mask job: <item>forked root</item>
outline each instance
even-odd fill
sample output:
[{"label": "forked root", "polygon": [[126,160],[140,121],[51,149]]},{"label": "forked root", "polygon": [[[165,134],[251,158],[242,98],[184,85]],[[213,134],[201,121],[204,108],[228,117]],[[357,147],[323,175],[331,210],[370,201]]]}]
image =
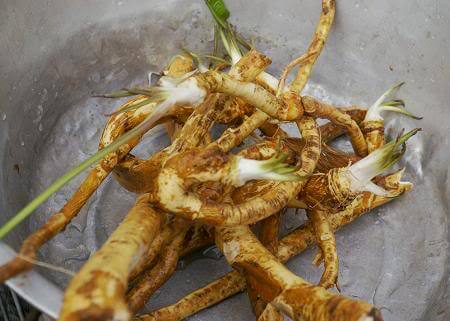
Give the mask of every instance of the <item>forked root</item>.
[{"label": "forked root", "polygon": [[316,237],[316,241],[319,247],[321,255],[324,261],[324,271],[320,280],[319,285],[327,289],[332,287],[337,284],[339,268],[339,260],[337,254],[336,243],[334,233],[328,220],[327,214],[328,213],[318,206],[308,211],[308,217],[311,222]]},{"label": "forked root", "polygon": [[[332,25],[334,19],[335,11],[335,0],[322,0],[322,10],[318,25],[317,24],[316,30],[310,45],[307,51],[308,54],[313,54],[308,63],[302,64],[301,65],[299,70],[294,81],[290,84],[290,89],[297,92],[301,92],[306,84],[309,78],[312,68],[314,64],[321,52],[324,46]],[[297,62],[295,59],[293,63]]]},{"label": "forked root", "polygon": [[177,219],[171,227],[171,234],[163,248],[157,263],[154,267],[140,275],[138,280],[127,294],[127,300],[129,309],[133,314],[140,310],[154,293],[158,289],[168,280],[175,270],[180,256],[181,250],[189,224],[183,220]]},{"label": "forked root", "polygon": [[376,316],[375,320],[382,320],[378,311],[371,305],[361,301],[351,300],[342,296],[330,293],[321,287],[316,287],[289,271],[269,252],[259,242],[247,226],[239,226],[231,228],[224,227],[216,229],[216,241],[221,248],[230,265],[244,272],[246,277],[250,279],[262,298],[266,300],[294,320],[316,321],[341,320],[359,321],[368,316]]},{"label": "forked root", "polygon": [[342,126],[346,128],[347,132],[350,137],[352,145],[354,150],[357,155],[363,157],[368,154],[367,144],[360,128],[356,122],[348,115],[342,112],[337,108],[325,103],[321,102],[314,98],[309,96],[302,97],[302,101],[305,111],[305,113],[313,116],[328,119],[333,123]]},{"label": "forked root", "polygon": [[[137,317],[136,320],[145,321],[167,320],[168,321],[180,321],[229,297],[245,290],[245,279],[238,271],[232,271],[221,278],[191,293],[172,305],[161,308],[148,314]],[[352,222],[365,213],[385,204],[395,199],[381,196],[377,196],[368,192],[364,192],[353,201],[346,209],[331,216],[329,221],[334,232],[342,227]],[[315,244],[316,240],[312,226],[309,221],[286,236],[280,241],[277,256],[280,261],[284,262],[304,251],[309,246]],[[412,189],[412,184],[401,182],[402,170],[383,178],[377,179],[377,183],[394,193],[400,195]]]},{"label": "forked root", "polygon": [[[185,217],[191,220],[198,220],[209,224],[220,225],[229,225],[250,224],[260,220],[271,215],[285,207],[289,200],[295,197],[300,191],[306,182],[306,179],[290,182],[278,183],[275,188],[264,194],[240,204],[235,205],[226,203],[214,203],[202,202],[197,196],[192,193],[185,193],[184,182],[175,169],[170,167],[164,167],[160,173],[156,181],[154,192],[150,194],[150,201],[157,206],[164,210],[172,212]],[[300,168],[293,174],[305,178],[312,174],[314,170],[320,155],[320,140],[317,125],[314,119],[308,117],[304,117],[297,123],[306,142],[299,159]],[[218,157],[216,161],[222,161]],[[199,167],[205,167],[204,163]],[[186,173],[190,173],[189,169]]]},{"label": "forked root", "polygon": [[146,197],[140,197],[125,219],[111,235],[100,250],[96,252],[71,281],[65,292],[63,304],[59,319],[63,321],[90,320],[127,320],[131,317],[125,300],[125,293],[130,272],[146,251],[160,230],[162,221],[162,215],[151,208],[146,202]]},{"label": "forked root", "polygon": [[160,254],[164,244],[168,241],[171,236],[171,229],[167,227],[170,225],[166,224],[163,228],[161,232],[155,238],[151,244],[146,252],[135,266],[131,270],[129,276],[129,283],[133,284],[138,277],[142,273],[155,265],[158,257]]},{"label": "forked root", "polygon": [[274,118],[281,120],[293,120],[300,119],[303,114],[303,110],[300,96],[292,92],[288,92],[284,94],[279,98],[275,96],[263,87],[251,82],[245,82],[236,80],[227,75],[212,71],[209,71],[194,77],[199,88],[211,93],[223,93],[241,98],[248,103],[252,105]]},{"label": "forked root", "polygon": [[[218,95],[209,95],[201,105],[195,108],[171,146],[160,152],[155,154],[148,160],[140,160],[133,156],[128,155],[126,161],[119,164],[116,168],[114,172],[119,183],[127,189],[133,192],[140,193],[148,192],[153,184],[147,177],[155,177],[160,169],[162,162],[164,162],[168,155],[172,155],[196,146],[201,145],[203,139],[208,133],[210,128],[217,119],[221,117],[221,113],[225,112],[230,104],[238,108],[242,105],[238,100]],[[235,65],[231,68],[230,73],[235,78],[248,80],[253,78],[271,62],[269,58],[253,50],[248,53]],[[239,131],[228,130],[218,142],[214,142],[209,145],[217,145],[224,150],[228,150],[234,147],[240,143],[264,121],[258,120],[261,118],[268,119],[263,113],[257,117],[251,116],[249,121],[239,127],[242,129]],[[247,131],[242,130],[245,126],[249,127]]]},{"label": "forked root", "polygon": [[[67,202],[60,211],[52,215],[44,225],[31,235],[27,237],[23,243],[19,252],[20,256],[30,258],[26,260],[19,257],[14,258],[13,260],[0,267],[0,283],[25,271],[30,270],[33,266],[31,262],[35,260],[37,252],[40,247],[64,229],[79,212],[86,203],[90,197],[98,188],[104,180],[140,140],[140,136],[130,140],[114,152],[110,153],[105,157],[91,170],[86,178]],[[111,144],[119,137],[142,122],[152,111],[155,104],[153,103],[144,104],[139,110],[123,111],[128,110],[131,106],[142,102],[146,98],[141,96],[127,102],[118,109],[119,113],[113,115],[109,118],[108,122],[103,131],[99,146],[99,150]],[[190,62],[184,58],[175,59],[167,72],[169,76],[176,76],[176,73],[187,69],[192,65],[192,61]]]}]

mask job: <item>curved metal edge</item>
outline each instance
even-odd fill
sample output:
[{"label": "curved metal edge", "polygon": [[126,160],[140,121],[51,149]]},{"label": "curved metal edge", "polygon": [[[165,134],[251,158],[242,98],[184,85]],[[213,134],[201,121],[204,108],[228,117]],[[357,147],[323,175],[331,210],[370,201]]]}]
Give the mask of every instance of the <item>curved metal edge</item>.
[{"label": "curved metal edge", "polygon": [[[62,303],[63,295],[63,291],[46,279],[36,271],[31,271],[22,274],[14,278],[7,281],[6,283],[10,288],[35,307],[52,318],[57,320]],[[0,242],[0,264],[4,264],[14,258],[15,254],[11,249],[2,242]]]}]

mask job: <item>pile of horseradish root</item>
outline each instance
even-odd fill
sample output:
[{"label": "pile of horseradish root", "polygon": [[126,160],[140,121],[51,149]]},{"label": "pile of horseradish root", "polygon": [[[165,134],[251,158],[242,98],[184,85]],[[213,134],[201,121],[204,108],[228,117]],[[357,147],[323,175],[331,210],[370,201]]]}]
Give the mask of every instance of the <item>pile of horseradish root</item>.
[{"label": "pile of horseradish root", "polygon": [[[4,236],[71,179],[90,167],[90,172],[65,205],[40,228],[27,238],[14,259],[0,268],[0,282],[39,265],[50,266],[36,260],[37,252],[42,245],[63,231],[111,172],[123,188],[136,194],[136,202],[124,219],[103,245],[73,277],[66,291],[59,320],[181,320],[242,291],[247,291],[257,320],[283,320],[284,316],[303,321],[335,321],[382,320],[379,310],[370,304],[327,290],[338,285],[339,263],[334,232],[369,211],[395,199],[412,188],[411,183],[401,181],[403,170],[383,174],[402,157],[408,139],[417,133],[419,129],[404,133],[401,129],[391,141],[385,142],[383,112],[390,111],[417,118],[404,108],[404,102],[394,97],[401,85],[390,88],[368,109],[358,107],[338,108],[301,93],[323,48],[334,18],[335,0],[323,0],[320,19],[308,50],[285,67],[278,79],[265,71],[272,61],[247,42],[228,21],[230,14],[223,1],[204,0],[214,19],[214,47],[211,54],[196,54],[186,49],[171,59],[155,85],[142,88],[127,88],[101,96],[108,99],[133,97],[109,116],[101,137],[98,152],[58,179],[0,229],[0,238]],[[195,291],[173,304],[143,315],[136,314],[151,297],[174,273],[179,258],[214,244],[219,248],[234,271]],[[315,243],[319,250],[314,262],[317,266],[323,262],[323,274],[317,286],[287,270],[283,263]],[[164,125],[171,140],[171,145],[144,159],[137,158],[131,152],[149,130],[160,124]],[[307,222],[283,237],[278,236],[285,208],[303,209],[307,217]],[[353,145],[353,154],[330,147],[331,141],[346,134]],[[297,127],[301,138],[289,136],[280,125],[291,123]],[[210,131],[215,124],[225,125],[220,137],[214,140]],[[286,78],[293,69],[298,70],[293,81],[287,85]],[[319,118],[330,121],[321,127],[316,123]]]}]

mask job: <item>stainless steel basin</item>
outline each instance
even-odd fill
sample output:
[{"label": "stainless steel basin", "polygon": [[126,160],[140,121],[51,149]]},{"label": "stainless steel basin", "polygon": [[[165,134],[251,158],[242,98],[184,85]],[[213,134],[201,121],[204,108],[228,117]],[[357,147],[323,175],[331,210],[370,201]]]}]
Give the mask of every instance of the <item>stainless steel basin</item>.
[{"label": "stainless steel basin", "polygon": [[[338,104],[359,104],[367,106],[395,82],[405,80],[407,84],[401,93],[410,110],[425,117],[419,124],[398,117],[390,123],[397,128],[419,126],[425,130],[410,143],[405,162],[408,178],[416,184],[415,189],[401,199],[364,217],[339,233],[337,237],[342,269],[340,277],[343,294],[362,298],[381,307],[386,321],[449,320],[449,215],[450,193],[449,183],[450,89],[450,2],[444,0],[402,1],[337,0],[337,15],[328,43],[315,68],[307,91],[319,98]],[[105,119],[102,114],[118,104],[90,97],[92,93],[106,92],[135,83],[145,83],[148,71],[157,70],[182,46],[205,52],[212,44],[211,21],[202,1],[110,0],[84,1],[52,0],[46,1],[0,0],[0,223],[4,222],[54,179],[95,150]],[[320,10],[320,0],[259,1],[227,0],[235,22],[246,36],[254,36],[256,47],[272,57],[274,62],[270,69],[275,75],[293,57],[303,52],[311,38]],[[75,271],[104,240],[125,214],[134,196],[121,190],[113,180],[108,180],[66,230],[42,249],[39,259]],[[28,300],[53,317],[57,315],[63,289],[70,276],[40,268],[8,283]],[[222,260],[200,260],[179,271],[157,294],[147,307],[152,308],[167,304],[223,274],[228,268]],[[63,203],[81,178],[54,196],[4,241],[17,251],[21,241]],[[196,316],[191,320],[253,320],[246,295],[239,295]],[[310,263],[315,250],[310,250],[287,265],[296,273],[316,282],[321,272]],[[155,132],[139,152],[148,154],[168,143],[162,132]],[[284,229],[290,229],[303,218],[290,213]],[[13,255],[3,244],[0,248],[0,263]]]}]

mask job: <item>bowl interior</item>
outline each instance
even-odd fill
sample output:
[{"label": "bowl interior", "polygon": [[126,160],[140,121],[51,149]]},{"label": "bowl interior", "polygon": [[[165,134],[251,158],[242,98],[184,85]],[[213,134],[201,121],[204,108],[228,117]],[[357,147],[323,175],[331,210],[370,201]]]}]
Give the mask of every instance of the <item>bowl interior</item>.
[{"label": "bowl interior", "polygon": [[[444,320],[448,279],[448,206],[450,198],[448,175],[448,146],[450,116],[446,111],[450,95],[447,84],[450,80],[449,57],[450,6],[446,1],[394,2],[385,0],[373,2],[351,0],[338,3],[335,23],[324,51],[317,63],[305,93],[337,105],[357,104],[367,106],[391,85],[399,81],[407,81],[400,97],[407,99],[409,110],[426,117],[419,123],[397,117],[391,119],[392,134],[400,128],[424,127],[424,131],[410,142],[404,164],[407,169],[407,179],[415,183],[414,190],[393,203],[364,217],[341,231],[337,237],[341,268],[339,279],[343,294],[364,299],[381,307],[385,320]],[[207,52],[212,46],[211,20],[202,1],[98,1],[91,3],[63,0],[43,7],[21,0],[13,3],[0,2],[0,35],[4,45],[0,49],[0,168],[1,224],[60,175],[95,151],[106,119],[103,114],[112,111],[121,102],[93,98],[91,94],[108,92],[127,86],[146,83],[149,71],[160,71],[167,61],[184,46],[200,52]],[[255,3],[227,0],[233,15],[232,20],[246,36],[253,39],[256,47],[274,60],[268,71],[278,75],[285,64],[305,50],[312,35],[320,10],[319,1],[284,1],[282,5],[266,0]],[[124,190],[110,177],[95,194],[64,232],[43,247],[40,253],[41,260],[75,271],[106,239],[130,208],[135,196]],[[219,257],[194,260],[181,270],[154,296],[147,308],[155,308],[172,302],[230,270],[224,260]],[[25,290],[27,298],[54,316],[58,306],[45,302],[39,289],[45,287],[57,303],[70,275],[39,269],[27,279],[13,282],[13,286],[31,286]],[[81,176],[54,195],[26,222],[20,225],[5,241],[17,250],[21,241],[61,207],[85,176]],[[246,295],[241,294],[195,316],[194,320],[253,320]],[[317,282],[322,272],[310,263],[317,249],[310,249],[287,265],[305,279]],[[138,149],[139,155],[149,155],[169,143],[164,131],[160,129],[152,132]],[[304,213],[288,212],[283,228],[284,232],[293,229],[304,220]],[[3,260],[7,249],[0,248]],[[289,128],[291,134],[296,135],[295,128]]]}]

